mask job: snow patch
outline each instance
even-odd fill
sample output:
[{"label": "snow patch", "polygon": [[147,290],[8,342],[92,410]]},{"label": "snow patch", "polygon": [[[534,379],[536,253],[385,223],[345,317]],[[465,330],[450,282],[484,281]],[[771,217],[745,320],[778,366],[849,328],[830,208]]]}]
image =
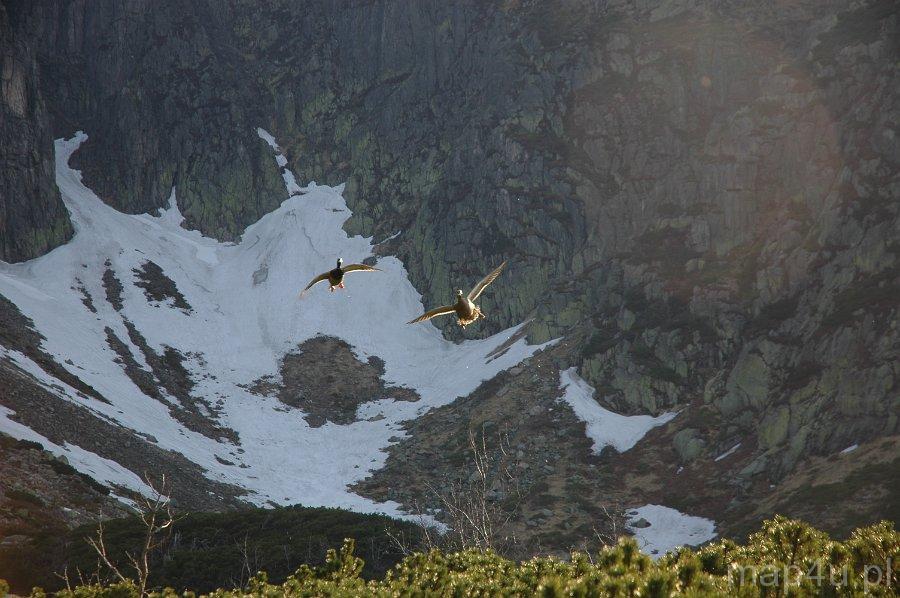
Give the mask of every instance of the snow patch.
[{"label": "snow patch", "polygon": [[[25,440],[40,443],[44,448],[56,457],[65,457],[69,464],[80,472],[88,475],[102,484],[121,486],[149,498],[156,497],[155,492],[140,478],[136,474],[117,463],[99,456],[70,443],[60,446],[56,444],[22,424],[10,418],[16,413],[0,404],[0,431],[18,440]],[[133,501],[116,495],[112,495],[121,501],[134,507]]]},{"label": "snow patch", "polygon": [[674,509],[658,505],[649,504],[628,511],[627,515],[626,528],[633,533],[642,550],[655,559],[669,551],[680,546],[696,546],[712,540],[717,536],[714,521],[700,517],[686,515]]},{"label": "snow patch", "polygon": [[593,399],[596,390],[578,376],[575,366],[560,372],[560,386],[564,393],[560,400],[566,402],[572,409],[578,418],[585,422],[587,435],[594,441],[592,449],[595,454],[599,454],[605,446],[611,446],[619,452],[625,452],[631,448],[653,428],[671,421],[678,413],[668,412],[656,417],[647,415],[627,416],[617,414],[603,407]]},{"label": "snow patch", "polygon": [[716,462],[720,461],[726,458],[738,450],[741,445],[740,441],[734,446],[730,449],[716,457],[714,460]]},{"label": "snow patch", "polygon": [[[298,185],[291,170],[282,166],[287,200],[245,230],[239,243],[223,243],[183,228],[175,190],[159,216],[122,214],[104,203],[82,183],[81,173],[67,166],[71,155],[88,137],[81,131],[72,138],[56,141],[56,180],[76,231],[72,241],[37,259],[17,264],[0,263],[0,291],[31,320],[45,338],[40,346],[62,366],[110,400],[110,405],[80,396],[76,390],[58,381],[21,353],[3,353],[60,396],[122,426],[155,437],[160,448],[176,451],[203,468],[210,479],[247,489],[250,502],[342,507],[358,511],[402,515],[398,503],[377,503],[349,492],[348,487],[384,465],[391,437],[403,438],[403,422],[474,391],[482,383],[548,345],[530,346],[519,338],[500,357],[490,355],[521,329],[517,326],[485,339],[455,344],[445,340],[434,325],[405,325],[424,309],[402,263],[392,256],[378,258],[379,273],[352,273],[343,292],[330,293],[317,286],[301,301],[296,296],[309,279],[332,266],[337,256],[354,263],[373,256],[373,239],[347,235],[342,226],[351,214],[341,194],[344,186]],[[374,355],[384,360],[386,386],[407,386],[422,397],[417,403],[376,399],[360,408],[361,422],[310,428],[300,410],[287,408],[274,397],[255,395],[247,389],[262,377],[279,383],[279,365],[284,356],[317,334],[343,338],[363,361]],[[138,364],[150,370],[140,348],[130,340],[126,319],[158,354],[170,346],[181,354],[194,386],[192,394],[216,408],[215,423],[239,433],[239,446],[184,428],[161,402],[145,396],[129,377],[107,342],[106,326],[127,346]],[[189,314],[166,303],[149,302],[131,272],[149,260],[159,265],[193,309]],[[59,447],[79,470],[137,488],[139,479],[118,464],[85,452],[71,446]],[[106,298],[102,274],[110,268],[122,285],[122,312],[116,311]],[[259,128],[258,133],[274,150],[279,166],[287,163],[272,135]],[[91,295],[97,314],[82,304],[81,288]],[[15,427],[4,417],[4,428]]]},{"label": "snow patch", "polygon": [[[262,139],[274,150],[275,154],[276,162],[281,169],[283,179],[290,195],[300,194],[304,191],[297,182],[294,173],[286,167],[288,163],[287,158],[284,156],[280,147],[273,136],[268,132],[261,128],[257,128],[257,134]],[[316,186],[314,182],[310,184],[311,189]],[[343,186],[342,184],[338,192],[342,192]]]},{"label": "snow patch", "polygon": [[840,451],[840,454],[847,454],[854,451],[858,448],[859,444],[853,444]]}]

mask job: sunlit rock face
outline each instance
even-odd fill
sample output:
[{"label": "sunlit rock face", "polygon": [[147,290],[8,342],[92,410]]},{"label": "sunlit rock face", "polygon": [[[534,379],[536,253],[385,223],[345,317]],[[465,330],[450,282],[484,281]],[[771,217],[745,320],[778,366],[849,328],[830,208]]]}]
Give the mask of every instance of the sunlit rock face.
[{"label": "sunlit rock face", "polygon": [[[687,263],[699,273],[734,249],[777,234],[771,224],[809,211],[821,222],[840,199],[834,180],[864,150],[889,161],[896,146],[890,135],[865,135],[891,121],[890,3],[873,2],[846,13],[842,4],[802,3],[723,9],[701,2],[637,9],[625,4],[576,2],[446,6],[442,3],[377,2],[352,8],[329,2],[256,4],[234,1],[215,6],[131,2],[114,6],[74,1],[44,5],[14,5],[17,38],[33,45],[57,136],[85,128],[92,138],[74,159],[92,189],[119,209],[134,213],[165,206],[171,186],[177,183],[187,224],[220,239],[235,239],[246,226],[277,206],[280,182],[253,128],[268,121],[302,179],[348,185],[348,200],[356,215],[348,227],[383,239],[403,230],[394,242],[408,259],[411,275],[430,300],[441,300],[504,256],[519,257],[511,266],[517,282],[503,282],[489,303],[497,330],[540,307],[540,324],[533,333],[548,337],[585,317],[595,299],[576,286],[561,297],[546,292],[582,272],[627,251],[636,263],[656,263],[681,275]],[[768,275],[764,300],[786,291]],[[804,270],[803,258],[794,258],[794,274]]]}]

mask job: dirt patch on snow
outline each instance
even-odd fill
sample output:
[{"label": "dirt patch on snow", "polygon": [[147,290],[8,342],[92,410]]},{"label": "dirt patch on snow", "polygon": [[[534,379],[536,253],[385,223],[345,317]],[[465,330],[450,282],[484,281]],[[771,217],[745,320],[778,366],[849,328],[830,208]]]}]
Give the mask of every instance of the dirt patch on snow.
[{"label": "dirt patch on snow", "polygon": [[35,330],[31,319],[23,315],[16,306],[0,294],[0,346],[23,353],[50,375],[76,389],[83,398],[91,398],[105,403],[109,402],[99,392],[63,367],[50,355],[41,349],[41,345],[44,340],[43,336]]},{"label": "dirt patch on snow", "polygon": [[143,289],[148,300],[161,303],[171,299],[174,306],[187,312],[191,312],[192,308],[178,289],[174,281],[165,275],[161,267],[152,261],[145,261],[139,269],[132,269],[136,279],[135,286]]},{"label": "dirt patch on snow", "polygon": [[[357,358],[349,344],[337,338],[321,336],[311,339],[301,344],[297,352],[289,354],[283,359],[281,366],[282,385],[276,390],[279,400],[289,406],[303,410],[306,414],[305,418],[312,427],[319,427],[328,422],[344,425],[357,421],[356,415],[358,407],[365,403],[381,399],[391,399],[401,401],[416,401],[420,398],[414,390],[402,387],[387,386],[382,378],[385,370],[383,361],[376,357],[370,357],[364,362]],[[265,381],[258,381],[256,386],[259,391],[265,388]]]},{"label": "dirt patch on snow", "polygon": [[118,337],[111,328],[106,327],[107,343],[118,354],[116,360],[123,368],[126,374],[145,395],[161,402],[168,407],[172,417],[189,429],[216,440],[225,439],[234,444],[240,444],[237,432],[230,428],[217,424],[218,409],[209,404],[206,400],[192,394],[194,383],[183,363],[186,357],[172,347],[164,346],[162,354],[156,352],[128,319],[123,320],[132,343],[139,348],[151,371],[144,369],[136,360],[128,344]]},{"label": "dirt patch on snow", "polygon": [[121,311],[123,308],[123,296],[122,298],[123,287],[112,268],[111,260],[107,259],[105,263],[106,269],[102,277],[102,281],[106,296],[107,301],[111,304],[116,311]]}]

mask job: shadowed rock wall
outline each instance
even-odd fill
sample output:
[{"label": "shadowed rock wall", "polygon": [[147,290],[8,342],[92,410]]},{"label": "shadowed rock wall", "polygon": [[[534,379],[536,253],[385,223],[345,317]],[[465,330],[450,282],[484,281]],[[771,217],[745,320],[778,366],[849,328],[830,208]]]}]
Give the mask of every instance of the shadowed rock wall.
[{"label": "shadowed rock wall", "polygon": [[17,261],[41,255],[71,237],[72,229],[54,180],[53,139],[44,99],[41,75],[34,51],[27,42],[17,35],[5,3],[0,5],[0,249],[0,260]]}]

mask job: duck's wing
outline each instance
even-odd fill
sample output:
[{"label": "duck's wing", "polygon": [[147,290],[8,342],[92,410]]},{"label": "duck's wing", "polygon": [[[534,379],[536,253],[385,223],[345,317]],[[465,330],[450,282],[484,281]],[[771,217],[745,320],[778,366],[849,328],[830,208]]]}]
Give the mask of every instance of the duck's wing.
[{"label": "duck's wing", "polygon": [[455,312],[454,306],[443,306],[431,310],[427,312],[415,319],[407,323],[409,324],[416,323],[428,320],[437,316],[449,314]]},{"label": "duck's wing", "polygon": [[474,301],[481,295],[485,288],[497,278],[507,263],[505,260],[501,265],[491,272],[480,281],[475,286],[469,293],[467,297],[470,301]]},{"label": "duck's wing", "polygon": [[350,272],[359,271],[380,271],[380,269],[370,266],[363,264],[351,264],[342,268],[343,272],[346,274]]},{"label": "duck's wing", "polygon": [[321,274],[316,277],[301,291],[300,295],[301,297],[311,288],[318,283],[327,280],[330,273],[326,272]]}]

